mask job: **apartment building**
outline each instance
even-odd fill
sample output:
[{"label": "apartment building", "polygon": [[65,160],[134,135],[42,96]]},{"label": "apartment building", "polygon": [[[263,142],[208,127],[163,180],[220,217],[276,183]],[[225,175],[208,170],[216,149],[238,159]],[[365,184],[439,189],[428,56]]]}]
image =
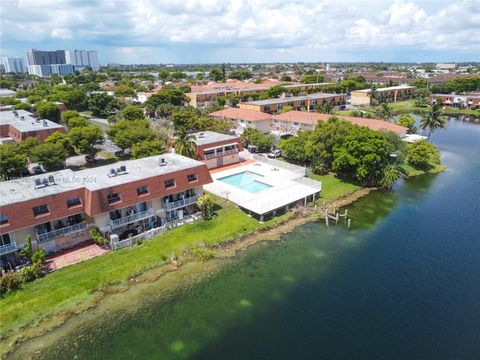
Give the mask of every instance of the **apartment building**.
[{"label": "apartment building", "polygon": [[[273,115],[272,120],[272,128],[271,133],[278,136],[287,135],[294,135],[300,131],[313,130],[319,121],[327,121],[334,115],[313,112],[297,111],[290,111],[285,113],[277,115]],[[336,115],[334,116],[342,120],[347,121],[355,125],[369,127],[371,130],[378,131],[382,130],[387,131],[391,131],[403,138],[406,134],[407,129],[403,127],[383,120],[375,119],[362,118],[347,116]]]},{"label": "apartment building", "polygon": [[8,73],[26,73],[27,71],[25,64],[24,59],[19,57],[3,57],[3,63],[5,68],[5,72]]},{"label": "apartment building", "polygon": [[[376,89],[374,94],[376,99],[380,102],[392,102],[406,100],[412,97],[416,87],[407,85],[401,85],[399,86],[395,86]],[[372,96],[372,89],[366,89],[362,90],[351,91],[351,105],[370,105]]]},{"label": "apartment building", "polygon": [[443,106],[453,106],[461,108],[465,108],[473,106],[479,109],[480,105],[480,94],[473,93],[465,95],[445,94],[433,94],[429,96],[429,103],[432,104],[437,103]]},{"label": "apartment building", "polygon": [[241,96],[248,93],[259,93],[270,89],[272,86],[277,85],[284,87],[288,90],[297,89],[303,92],[320,90],[332,84],[329,83],[317,83],[313,84],[291,83],[284,83],[280,82],[276,83],[269,83],[259,84],[244,82],[234,82],[230,83],[222,83],[200,86],[193,86],[191,92],[186,94],[190,99],[189,104],[195,107],[203,107],[215,104],[218,98],[222,96],[226,96],[232,94],[237,96]]},{"label": "apartment building", "polygon": [[203,185],[210,183],[212,179],[204,163],[175,154],[168,154],[121,162],[116,164],[78,171],[64,170],[0,183],[0,257],[2,264],[9,262],[14,263],[17,258],[17,251],[24,246],[25,239],[30,235],[36,247],[44,248],[49,253],[70,247],[89,239],[88,230],[92,227],[98,227],[107,238],[121,241],[153,229],[158,229],[198,211],[196,203],[199,195],[203,194]]},{"label": "apartment building", "polygon": [[258,111],[254,110],[250,110],[235,108],[228,108],[208,114],[213,117],[224,119],[231,121],[232,125],[232,129],[237,135],[241,135],[247,128],[252,128],[257,129],[264,134],[269,133],[271,129],[272,123],[272,115]]},{"label": "apartment building", "polygon": [[50,135],[57,131],[64,133],[66,133],[66,128],[63,126],[47,119],[43,119],[35,118],[32,113],[24,110],[13,110],[9,111],[0,111],[0,143],[10,142],[12,141],[19,142],[31,136],[36,136],[42,142]]},{"label": "apartment building", "polygon": [[346,95],[342,94],[314,93],[303,96],[299,96],[285,97],[240,103],[240,109],[259,111],[267,113],[274,113],[288,106],[295,110],[299,110],[304,109],[308,111],[327,105],[334,107],[340,106],[346,104]]},{"label": "apartment building", "polygon": [[227,135],[210,131],[203,132],[194,133],[196,148],[196,159],[206,164],[207,168],[210,169],[232,164],[240,162],[239,156],[239,152],[243,150],[243,147],[240,138],[236,136]]}]

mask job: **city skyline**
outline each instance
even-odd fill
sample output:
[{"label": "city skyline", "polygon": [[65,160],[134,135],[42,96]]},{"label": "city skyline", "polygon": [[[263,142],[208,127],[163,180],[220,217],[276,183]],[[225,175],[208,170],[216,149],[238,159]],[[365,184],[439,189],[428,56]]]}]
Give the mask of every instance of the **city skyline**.
[{"label": "city skyline", "polygon": [[167,63],[195,63],[318,62],[455,62],[478,61],[480,50],[480,5],[473,0],[455,1],[367,1],[361,8],[355,1],[307,1],[295,2],[282,0],[272,1],[188,1],[180,3],[173,1],[152,2],[143,0],[102,2],[92,1],[60,1],[47,0],[40,2],[27,1],[4,1],[0,6],[2,10],[2,56],[26,58],[26,50],[32,48],[45,50],[68,49],[89,49],[98,51],[100,63],[146,64]]}]

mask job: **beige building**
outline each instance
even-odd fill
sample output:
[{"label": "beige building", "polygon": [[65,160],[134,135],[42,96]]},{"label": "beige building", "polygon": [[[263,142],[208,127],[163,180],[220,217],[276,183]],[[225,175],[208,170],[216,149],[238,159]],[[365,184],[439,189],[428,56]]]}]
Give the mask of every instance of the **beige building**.
[{"label": "beige building", "polygon": [[309,111],[319,108],[325,105],[329,105],[334,107],[346,104],[346,95],[342,94],[314,93],[309,95],[301,96],[285,97],[262,100],[240,103],[240,109],[260,111],[267,113],[274,113],[281,110],[285,107],[290,107],[294,110],[301,110],[303,109]]},{"label": "beige building", "polygon": [[[400,86],[396,86],[390,87],[380,88],[375,91],[375,96],[378,101],[383,102],[392,102],[404,100],[411,98],[416,87],[407,85],[402,85]],[[372,89],[366,89],[362,90],[351,91],[351,105],[370,105],[372,96]]]},{"label": "beige building", "polygon": [[196,159],[206,164],[207,168],[210,169],[229,165],[240,162],[239,152],[243,150],[242,144],[239,137],[210,131],[205,131],[192,134],[195,138],[196,150]]}]

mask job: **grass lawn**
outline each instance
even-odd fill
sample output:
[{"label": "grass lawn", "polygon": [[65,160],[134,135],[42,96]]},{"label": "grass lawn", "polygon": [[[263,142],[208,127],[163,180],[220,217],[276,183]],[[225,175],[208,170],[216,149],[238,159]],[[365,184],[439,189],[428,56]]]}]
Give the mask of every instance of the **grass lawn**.
[{"label": "grass lawn", "polygon": [[104,286],[118,284],[142,272],[162,265],[168,262],[173,252],[180,253],[182,249],[202,241],[207,244],[213,245],[249,234],[262,227],[274,225],[287,217],[291,216],[291,212],[262,224],[248,216],[233,204],[218,198],[214,198],[219,206],[216,217],[210,221],[201,221],[170,230],[153,239],[146,241],[141,245],[110,252],[95,258],[54,272],[31,283],[25,284],[23,289],[0,300],[1,317],[0,336],[4,336],[10,331],[27,324],[31,324],[45,316],[70,307],[74,311],[77,304],[84,300],[93,299],[95,291],[100,289]]},{"label": "grass lawn", "polygon": [[434,174],[442,172],[447,168],[444,164],[437,164],[431,163],[429,168],[425,170],[419,169],[417,169],[406,163],[403,163],[399,166],[401,170],[407,177],[412,177],[421,175],[430,174]]},{"label": "grass lawn", "polygon": [[313,179],[322,182],[322,190],[321,194],[320,201],[325,201],[330,202],[336,199],[343,197],[352,193],[353,192],[362,188],[361,186],[351,182],[338,178],[334,174],[320,175],[311,173],[308,176]]}]

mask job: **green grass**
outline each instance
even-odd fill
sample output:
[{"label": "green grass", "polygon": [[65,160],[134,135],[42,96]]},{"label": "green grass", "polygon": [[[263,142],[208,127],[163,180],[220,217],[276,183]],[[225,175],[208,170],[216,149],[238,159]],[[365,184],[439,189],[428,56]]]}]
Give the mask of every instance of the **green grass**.
[{"label": "green grass", "polygon": [[453,107],[448,107],[444,109],[443,108],[442,113],[446,115],[466,115],[471,116],[476,118],[480,118],[480,109],[473,110],[469,109],[461,109]]},{"label": "green grass", "polygon": [[403,163],[399,166],[401,170],[407,177],[413,177],[428,174],[434,174],[442,172],[447,168],[444,164],[439,164],[431,163],[429,167],[426,169],[418,169],[406,163]]},{"label": "green grass", "polygon": [[353,192],[362,188],[360,185],[338,178],[333,174],[319,175],[311,173],[309,177],[315,180],[322,182],[322,190],[321,194],[320,201],[325,201],[330,202],[350,194]]},{"label": "green grass", "polygon": [[201,221],[170,230],[153,239],[146,241],[141,245],[110,252],[90,260],[68,267],[61,269],[31,283],[25,284],[23,289],[0,300],[1,317],[0,334],[3,337],[10,331],[25,325],[34,323],[46,315],[53,314],[63,309],[70,309],[74,311],[77,304],[84,300],[93,299],[94,292],[105,286],[118,284],[149,269],[156,268],[168,262],[172,253],[180,253],[185,247],[193,245],[200,241],[208,245],[214,245],[246,235],[264,227],[270,227],[292,215],[289,213],[266,222],[262,225],[256,220],[248,216],[231,203],[215,198],[220,207],[216,212],[217,216],[210,221]]}]

